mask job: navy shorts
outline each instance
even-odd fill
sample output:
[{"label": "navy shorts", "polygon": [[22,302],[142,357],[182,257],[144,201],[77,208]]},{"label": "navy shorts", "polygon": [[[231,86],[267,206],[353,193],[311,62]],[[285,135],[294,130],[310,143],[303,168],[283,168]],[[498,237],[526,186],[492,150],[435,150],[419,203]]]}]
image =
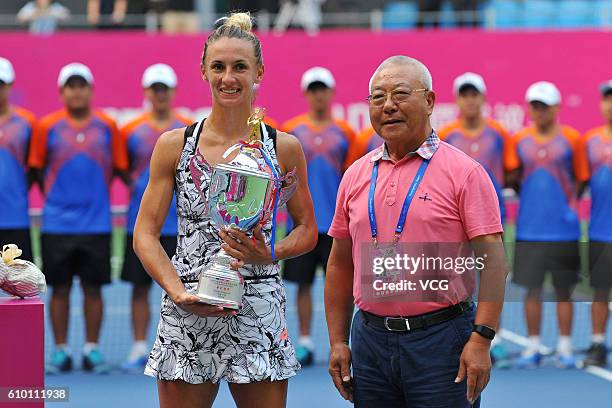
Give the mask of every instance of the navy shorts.
[{"label": "navy shorts", "polygon": [[517,241],[515,245],[515,256],[512,282],[527,288],[536,289],[542,288],[547,273],[551,274],[553,286],[560,289],[572,289],[579,281],[580,275],[580,255],[578,242],[539,242]]},{"label": "navy shorts", "polygon": [[317,244],[313,250],[305,254],[285,261],[283,271],[283,278],[288,281],[310,285],[314,282],[316,272],[318,265],[322,266],[325,272],[327,264],[330,255],[333,242],[333,238],[324,233],[319,233]]},{"label": "navy shorts", "polygon": [[[146,286],[152,284],[152,279],[142,265],[133,248],[133,235],[129,233],[126,237],[125,254],[121,275],[121,279],[136,285],[141,285]],[[160,236],[160,242],[167,255],[171,259],[176,250],[177,242],[177,236]]]},{"label": "navy shorts", "polygon": [[352,363],[353,368],[354,404],[355,408],[405,407],[416,408],[434,407],[441,408],[464,408],[480,406],[480,398],[471,406],[467,400],[467,380],[457,384],[454,381],[458,373],[460,356],[464,347],[472,334],[474,313],[473,309],[446,322],[408,332],[391,332],[367,323],[361,311],[357,312],[354,317],[351,332]]},{"label": "navy shorts", "polygon": [[100,286],[111,282],[111,267],[110,263],[111,247],[111,234],[89,234],[85,235],[57,234],[42,234],[41,238],[43,265],[43,269],[48,285],[55,286],[72,285],[73,275],[78,275],[82,283],[93,286]]},{"label": "navy shorts", "polygon": [[612,242],[605,242],[591,241],[589,244],[589,259],[590,279],[590,283],[593,288],[608,290],[612,287]]}]

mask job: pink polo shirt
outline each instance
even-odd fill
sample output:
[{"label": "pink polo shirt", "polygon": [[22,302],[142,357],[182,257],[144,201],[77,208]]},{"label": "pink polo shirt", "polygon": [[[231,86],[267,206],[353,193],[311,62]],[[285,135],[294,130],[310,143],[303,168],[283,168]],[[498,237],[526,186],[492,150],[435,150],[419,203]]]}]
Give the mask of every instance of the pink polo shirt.
[{"label": "pink polo shirt", "polygon": [[[440,142],[433,133],[424,144],[431,143],[432,136],[439,144],[413,199],[407,215],[404,231],[399,242],[444,242],[453,243],[466,242],[477,236],[503,232],[497,195],[489,176],[480,164],[458,149],[444,142]],[[385,301],[369,301],[364,298],[361,287],[362,273],[374,273],[361,269],[372,265],[362,265],[362,244],[372,242],[368,211],[368,198],[371,175],[374,161],[379,160],[379,171],[374,199],[379,243],[392,242],[396,224],[399,218],[404,199],[423,159],[420,155],[410,154],[395,163],[384,157],[384,145],[356,161],[345,173],[339,188],[334,218],[328,234],[335,239],[352,239],[352,256],[354,267],[353,292],[355,303],[360,309],[381,316],[413,316],[446,307],[451,303]],[[422,154],[423,147],[416,152]]]}]

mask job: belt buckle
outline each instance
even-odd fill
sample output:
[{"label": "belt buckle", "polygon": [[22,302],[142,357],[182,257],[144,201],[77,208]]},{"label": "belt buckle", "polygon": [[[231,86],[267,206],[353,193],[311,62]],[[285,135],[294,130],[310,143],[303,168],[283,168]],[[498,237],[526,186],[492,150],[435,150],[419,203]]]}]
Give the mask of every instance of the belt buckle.
[{"label": "belt buckle", "polygon": [[[388,325],[388,320],[389,322],[390,317],[385,317],[384,320],[384,326],[388,331],[399,332],[403,332],[403,330],[400,330],[392,328]],[[411,330],[410,325],[408,319],[403,319],[406,325],[406,331],[410,331]]]}]

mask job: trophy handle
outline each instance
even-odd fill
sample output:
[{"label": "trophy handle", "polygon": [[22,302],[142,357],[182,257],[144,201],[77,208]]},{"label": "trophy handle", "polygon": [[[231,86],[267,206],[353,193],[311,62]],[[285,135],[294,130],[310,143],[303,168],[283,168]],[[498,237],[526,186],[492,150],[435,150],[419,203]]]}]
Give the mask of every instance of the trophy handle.
[{"label": "trophy handle", "polygon": [[[203,190],[201,181],[204,173],[202,171],[196,163],[197,160],[201,165],[208,166],[205,162],[203,157],[198,150],[195,155],[190,159],[189,165],[189,169],[195,186],[204,203],[206,203],[205,208],[204,215],[209,215],[209,209],[208,200]],[[212,179],[211,182],[212,185]]]},{"label": "trophy handle", "polygon": [[278,193],[280,195],[278,204],[278,208],[284,206],[290,199],[296,191],[298,186],[298,181],[297,170],[298,169],[294,168],[287,173],[280,179],[281,185],[284,185],[286,187],[282,187]]}]

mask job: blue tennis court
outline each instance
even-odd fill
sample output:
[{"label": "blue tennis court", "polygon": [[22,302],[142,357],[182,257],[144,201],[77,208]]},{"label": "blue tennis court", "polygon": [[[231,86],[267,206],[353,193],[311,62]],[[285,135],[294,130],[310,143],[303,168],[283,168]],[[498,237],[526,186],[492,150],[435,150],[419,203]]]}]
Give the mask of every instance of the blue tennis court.
[{"label": "blue tennis court", "polygon": [[[500,408],[511,407],[609,407],[612,390],[612,371],[600,369],[582,370],[562,370],[555,367],[554,358],[546,358],[541,368],[534,370],[507,369],[494,371],[489,385],[483,397],[483,406]],[[130,375],[121,373],[118,369],[107,375],[92,375],[79,370],[79,354],[84,341],[83,317],[81,313],[81,295],[76,284],[72,296],[69,343],[73,352],[77,369],[70,374],[46,377],[46,386],[70,387],[70,402],[53,404],[58,408],[62,406],[95,408],[112,406],[123,407],[158,407],[155,380],[143,375]],[[315,365],[304,369],[290,381],[287,407],[303,408],[315,406],[324,407],[344,407],[352,405],[343,401],[335,389],[327,373],[328,346],[323,303],[323,278],[318,278],[314,287],[315,301],[313,335],[317,348]],[[129,352],[131,336],[129,320],[129,285],[116,281],[103,290],[106,303],[101,342],[101,348],[109,362],[115,366],[120,364]],[[502,334],[511,353],[518,354],[521,342],[526,340],[521,302],[508,302],[505,306],[503,318],[504,330]],[[578,301],[575,305],[574,346],[579,350],[587,349],[590,339],[590,304]],[[544,345],[554,349],[557,333],[553,302],[546,302],[542,334]],[[287,284],[289,330],[294,338],[297,332],[297,316],[294,305],[295,286]],[[154,335],[161,291],[158,287],[152,290],[152,305],[153,319],[150,336],[151,342]],[[221,407],[234,407],[227,385],[223,385],[214,406]],[[52,342],[50,327],[46,327],[46,354],[50,353]],[[612,338],[612,330],[608,329],[608,338]]]}]

